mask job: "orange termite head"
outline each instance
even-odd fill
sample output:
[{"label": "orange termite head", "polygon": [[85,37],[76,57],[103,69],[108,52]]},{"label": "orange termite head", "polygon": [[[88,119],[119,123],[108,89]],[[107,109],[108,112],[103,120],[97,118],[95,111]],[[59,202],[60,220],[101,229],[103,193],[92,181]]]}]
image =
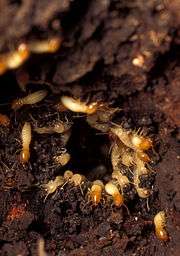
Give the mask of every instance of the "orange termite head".
[{"label": "orange termite head", "polygon": [[132,138],[132,143],[136,149],[142,150],[145,151],[149,149],[153,146],[152,141],[150,138],[145,138],[141,136],[135,135],[133,135]]},{"label": "orange termite head", "polygon": [[111,182],[108,182],[105,186],[105,190],[107,194],[111,195],[113,197],[114,205],[117,207],[123,206],[121,205],[124,203],[124,199],[122,195],[120,193],[116,185]]},{"label": "orange termite head", "polygon": [[27,163],[28,162],[30,157],[30,153],[29,148],[28,149],[24,149],[21,151],[20,158],[21,163]]}]

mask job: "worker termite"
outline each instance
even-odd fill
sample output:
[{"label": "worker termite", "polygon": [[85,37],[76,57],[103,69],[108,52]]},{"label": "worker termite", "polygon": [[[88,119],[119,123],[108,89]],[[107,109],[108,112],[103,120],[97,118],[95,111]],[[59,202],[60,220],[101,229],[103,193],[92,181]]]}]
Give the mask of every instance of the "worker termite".
[{"label": "worker termite", "polygon": [[65,184],[69,182],[70,183],[74,185],[75,187],[79,186],[82,194],[83,194],[82,186],[81,186],[84,182],[85,181],[85,177],[83,175],[77,174],[73,174],[73,172],[69,170],[67,170],[66,172],[65,170],[64,177],[65,182],[66,180]]},{"label": "worker termite", "polygon": [[112,178],[116,180],[117,180],[118,184],[119,184],[122,191],[123,193],[123,189],[124,189],[131,184],[130,183],[130,182],[126,175],[123,175],[120,171],[116,170],[114,170],[112,174]]},{"label": "worker termite", "polygon": [[142,175],[146,175],[150,172],[149,171],[145,166],[144,162],[140,159],[137,156],[135,162],[136,162],[136,166],[134,172],[134,176],[133,178],[135,187],[137,192],[139,196],[139,197],[144,198],[145,198],[149,197],[150,193],[150,190],[146,188],[142,188],[138,185],[140,185],[140,176]]},{"label": "worker termite", "polygon": [[106,193],[112,196],[113,198],[114,205],[117,207],[121,207],[122,206],[124,202],[124,198],[123,197],[119,191],[119,190],[115,184],[112,183],[114,182],[109,181],[111,182],[109,182],[105,185],[105,189]]},{"label": "worker termite", "polygon": [[40,134],[44,134],[49,133],[47,134],[58,133],[63,133],[69,130],[71,126],[70,123],[66,123],[59,121],[57,122],[53,125],[51,126],[40,127],[36,127],[35,126],[34,131]]},{"label": "worker termite", "polygon": [[54,160],[56,164],[63,166],[64,166],[69,162],[71,157],[69,153],[67,152],[65,152],[61,154],[53,157]]},{"label": "worker termite", "polygon": [[8,116],[0,113],[0,125],[7,126],[9,126],[10,122],[10,120]]},{"label": "worker termite", "polygon": [[92,114],[96,112],[99,106],[100,105],[96,102],[93,102],[89,104],[84,103],[86,102],[81,102],[81,101],[68,96],[62,96],[61,98],[61,102],[63,105],[65,107],[70,110],[74,112],[86,113],[87,114]]},{"label": "worker termite", "polygon": [[92,186],[89,192],[89,195],[92,202],[95,206],[99,204],[101,199],[102,199],[102,192],[104,188],[104,185],[102,181],[98,180],[95,180],[97,181],[94,181]]},{"label": "worker termite", "polygon": [[64,182],[64,178],[61,176],[57,176],[54,180],[50,180],[47,184],[43,184],[42,186],[45,190],[47,193],[47,194],[44,200],[45,201],[50,194],[54,193],[57,189],[59,187],[63,186]]},{"label": "worker termite", "polygon": [[168,234],[166,230],[166,219],[165,212],[163,211],[161,211],[157,213],[154,218],[155,232],[158,239],[163,241],[167,241],[169,238]]},{"label": "worker termite", "polygon": [[134,164],[134,158],[132,153],[129,148],[125,147],[121,142],[119,143],[114,143],[111,150],[111,161],[113,169],[114,170],[118,169],[119,168],[118,166],[120,162],[120,160],[122,164],[128,167],[128,168]]},{"label": "worker termite", "polygon": [[21,134],[22,144],[22,150],[20,155],[20,159],[22,163],[24,163],[28,162],[28,161],[30,157],[30,150],[29,146],[30,148],[31,139],[32,135],[31,137],[31,127],[30,123],[26,122],[25,122],[24,126],[23,126]]},{"label": "worker termite", "polygon": [[48,94],[47,90],[40,90],[38,91],[37,91],[28,95],[23,98],[17,99],[13,101],[11,106],[13,110],[16,110],[20,108],[24,105],[29,105],[37,103],[44,99],[47,95]]},{"label": "worker termite", "polygon": [[62,39],[59,37],[52,37],[52,38],[44,40],[31,42],[29,44],[29,48],[32,53],[52,53],[56,52],[59,48],[62,42]]}]

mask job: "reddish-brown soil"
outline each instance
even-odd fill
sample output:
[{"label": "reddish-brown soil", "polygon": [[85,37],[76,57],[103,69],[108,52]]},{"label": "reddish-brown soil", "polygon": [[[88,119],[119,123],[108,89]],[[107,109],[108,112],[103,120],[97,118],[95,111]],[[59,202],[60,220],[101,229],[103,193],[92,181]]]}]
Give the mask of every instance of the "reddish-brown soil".
[{"label": "reddish-brown soil", "polygon": [[[0,5],[0,51],[3,52],[15,48],[19,42],[45,38],[55,35],[63,38],[62,46],[57,53],[46,55],[34,55],[19,69],[23,72],[27,72],[31,82],[27,86],[27,92],[22,92],[17,83],[18,71],[9,71],[0,77],[1,92],[0,97],[0,113],[7,114],[10,119],[10,127],[0,126],[0,256],[37,255],[37,242],[40,237],[45,238],[45,248],[48,254],[61,256],[90,255],[161,256],[180,256],[180,181],[179,162],[180,156],[178,147],[180,118],[180,93],[179,40],[180,8],[178,0],[151,0],[147,1],[135,0],[105,0],[91,1],[75,0],[11,1],[1,0]],[[132,191],[131,197],[127,197],[125,203],[129,211],[124,206],[119,209],[114,207],[110,201],[105,200],[95,208],[86,197],[91,180],[102,179],[105,183],[110,179],[111,169],[109,152],[111,140],[107,133],[101,133],[87,124],[86,117],[66,113],[67,119],[73,122],[70,139],[66,141],[65,135],[54,134],[48,135],[39,135],[33,132],[31,147],[31,157],[28,164],[22,165],[18,159],[21,148],[21,130],[25,121],[31,122],[32,126],[50,124],[59,118],[66,122],[64,111],[58,115],[54,107],[62,94],[70,94],[75,97],[91,101],[97,100],[122,109],[115,116],[113,121],[124,125],[128,129],[136,129],[141,127],[152,137],[156,154],[151,152],[154,163],[152,167],[155,172],[155,180],[153,184],[153,192],[149,199],[147,208],[147,200],[141,199]],[[45,192],[41,185],[63,173],[68,168],[85,176],[86,180],[82,188],[84,193],[82,194],[80,188],[67,184],[54,195],[50,195],[44,202]],[[37,104],[23,107],[17,111],[13,111],[10,104],[12,100],[42,88],[47,88],[49,93],[45,100]],[[169,242],[162,242],[157,239],[154,232],[153,217],[159,210],[166,210]],[[55,166],[52,157],[60,152],[65,146],[71,155],[71,161],[64,167]],[[133,65],[133,60],[139,56],[143,57],[143,65],[140,67]]]}]

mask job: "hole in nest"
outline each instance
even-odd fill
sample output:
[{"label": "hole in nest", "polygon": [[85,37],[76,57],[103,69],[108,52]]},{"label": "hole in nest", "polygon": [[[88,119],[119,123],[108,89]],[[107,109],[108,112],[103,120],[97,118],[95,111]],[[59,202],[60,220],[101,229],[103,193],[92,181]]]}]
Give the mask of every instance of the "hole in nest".
[{"label": "hole in nest", "polygon": [[74,123],[71,136],[67,146],[67,149],[71,156],[71,160],[68,165],[69,169],[82,174],[86,176],[86,178],[90,180],[99,179],[103,179],[110,169],[109,144],[109,140],[107,134],[101,134],[96,130],[90,127],[87,123],[83,118],[78,118]]}]

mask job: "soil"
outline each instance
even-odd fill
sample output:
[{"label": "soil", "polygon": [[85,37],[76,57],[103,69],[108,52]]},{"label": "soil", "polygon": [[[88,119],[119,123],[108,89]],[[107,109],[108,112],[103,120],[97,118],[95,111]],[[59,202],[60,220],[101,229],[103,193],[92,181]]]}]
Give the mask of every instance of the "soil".
[{"label": "soil", "polygon": [[[22,41],[40,40],[55,35],[63,38],[63,42],[58,52],[51,54],[34,55],[22,66],[17,70],[9,71],[0,77],[1,90],[0,101],[0,112],[8,115],[11,124],[7,127],[0,125],[0,255],[22,255],[37,255],[37,241],[42,236],[45,241],[45,249],[48,255],[74,256],[99,255],[175,256],[180,254],[180,186],[179,157],[180,94],[179,40],[180,8],[178,0],[167,1],[155,0],[143,1],[105,0],[91,1],[75,0],[11,1],[1,0],[0,5],[0,52],[5,52],[15,48]],[[112,170],[109,153],[112,140],[107,131],[110,123],[103,132],[95,129],[85,115],[57,111],[55,107],[63,93],[83,100],[104,102],[108,105],[120,108],[113,118],[113,122],[122,123],[125,128],[134,130],[140,127],[153,139],[154,149],[150,154],[153,160],[153,176],[140,182],[150,184],[153,192],[148,200],[140,199],[133,190],[125,199],[125,205],[120,208],[114,207],[111,200],[105,197],[96,208],[88,199],[87,193],[93,180],[100,179],[106,182],[110,179]],[[69,134],[38,134],[33,132],[32,136],[30,161],[23,166],[18,159],[22,147],[21,132],[24,122],[29,121],[32,126],[47,126],[60,119],[65,122],[73,123]],[[46,195],[42,185],[64,173],[68,168],[87,177],[81,188],[68,183],[44,200]],[[48,89],[48,95],[43,101],[33,105],[27,105],[16,111],[11,109],[11,101],[43,88]],[[163,242],[156,239],[152,217],[161,210],[165,210],[167,217],[167,230],[169,234],[169,242]],[[65,147],[71,155],[71,161],[65,166],[61,167],[53,162],[53,157],[61,153]],[[29,81],[26,87],[26,92],[22,91],[18,84],[19,73],[28,73]],[[137,59],[142,60],[142,64],[135,65]]]}]

